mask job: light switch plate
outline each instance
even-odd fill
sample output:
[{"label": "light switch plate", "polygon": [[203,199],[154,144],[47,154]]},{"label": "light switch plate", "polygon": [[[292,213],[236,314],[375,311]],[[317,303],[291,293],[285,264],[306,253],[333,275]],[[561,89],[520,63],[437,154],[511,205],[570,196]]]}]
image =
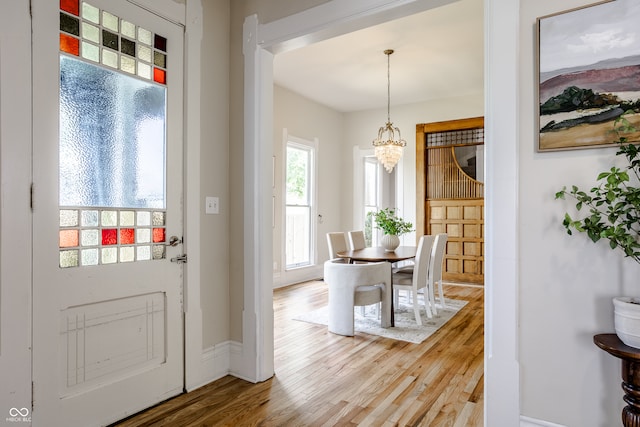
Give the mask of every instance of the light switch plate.
[{"label": "light switch plate", "polygon": [[205,200],[205,213],[208,214],[219,214],[219,198],[217,197],[206,197]]}]

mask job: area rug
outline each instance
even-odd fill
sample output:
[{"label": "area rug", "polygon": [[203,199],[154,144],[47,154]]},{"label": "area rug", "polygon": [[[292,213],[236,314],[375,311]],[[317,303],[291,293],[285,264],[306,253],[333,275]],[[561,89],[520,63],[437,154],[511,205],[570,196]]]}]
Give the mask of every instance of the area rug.
[{"label": "area rug", "polygon": [[[364,317],[359,306],[354,311],[355,331],[418,344],[424,341],[457,314],[459,310],[466,305],[468,301],[450,299],[446,299],[446,309],[442,309],[440,304],[436,304],[438,314],[430,319],[426,316],[422,302],[423,295],[419,295],[421,306],[422,327],[416,324],[412,305],[401,295],[399,304],[395,309],[395,327],[381,328],[374,306],[366,306]],[[316,310],[295,316],[294,320],[323,325],[327,325],[328,307],[326,306]]]}]

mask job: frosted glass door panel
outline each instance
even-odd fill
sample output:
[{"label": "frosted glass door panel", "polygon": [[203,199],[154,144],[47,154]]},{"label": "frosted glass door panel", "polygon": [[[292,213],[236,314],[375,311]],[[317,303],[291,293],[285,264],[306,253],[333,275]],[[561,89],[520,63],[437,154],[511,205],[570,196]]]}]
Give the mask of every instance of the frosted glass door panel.
[{"label": "frosted glass door panel", "polygon": [[149,208],[165,209],[165,163],[166,87],[149,82],[76,59],[61,54],[60,61],[60,199],[59,206]]}]

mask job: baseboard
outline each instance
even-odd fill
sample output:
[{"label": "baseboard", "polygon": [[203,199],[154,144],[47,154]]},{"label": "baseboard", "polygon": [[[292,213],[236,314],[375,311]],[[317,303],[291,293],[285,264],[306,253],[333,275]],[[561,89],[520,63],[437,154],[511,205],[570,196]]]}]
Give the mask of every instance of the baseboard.
[{"label": "baseboard", "polygon": [[200,381],[190,386],[187,391],[191,391],[203,386],[230,374],[231,349],[234,345],[234,341],[225,341],[203,350],[201,358]]},{"label": "baseboard", "polygon": [[274,273],[273,278],[273,287],[274,289],[311,280],[316,280],[322,278],[324,265],[317,265],[306,267],[283,271],[284,272]]},{"label": "baseboard", "polygon": [[538,420],[531,418],[523,416],[521,416],[520,419],[520,427],[566,427],[566,426],[554,423]]}]

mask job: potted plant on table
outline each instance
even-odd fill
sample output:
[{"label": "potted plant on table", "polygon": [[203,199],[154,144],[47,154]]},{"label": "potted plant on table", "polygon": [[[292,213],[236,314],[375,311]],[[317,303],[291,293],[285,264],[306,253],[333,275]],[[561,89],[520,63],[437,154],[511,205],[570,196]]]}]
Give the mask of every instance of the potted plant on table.
[{"label": "potted plant on table", "polygon": [[412,223],[408,222],[397,216],[395,209],[385,208],[374,212],[369,212],[368,215],[374,219],[376,224],[376,228],[382,230],[384,234],[381,243],[386,251],[393,252],[400,244],[399,236],[412,231]]},{"label": "potted plant on table", "polygon": [[[556,199],[564,199],[567,195],[575,200],[577,210],[581,212],[584,208],[589,212],[578,218],[574,218],[566,212],[562,223],[570,236],[575,231],[586,234],[594,242],[604,239],[608,240],[610,248],[619,251],[640,264],[640,187],[636,186],[640,184],[640,145],[629,144],[623,136],[616,141],[620,146],[615,156],[625,156],[627,163],[626,167],[620,168],[614,166],[597,176],[598,184],[588,191],[584,191],[573,185],[569,191],[566,187],[554,194]],[[640,298],[628,297],[614,297],[614,321],[616,333],[625,344],[640,349]],[[623,118],[623,125],[615,130],[632,130]]]}]

